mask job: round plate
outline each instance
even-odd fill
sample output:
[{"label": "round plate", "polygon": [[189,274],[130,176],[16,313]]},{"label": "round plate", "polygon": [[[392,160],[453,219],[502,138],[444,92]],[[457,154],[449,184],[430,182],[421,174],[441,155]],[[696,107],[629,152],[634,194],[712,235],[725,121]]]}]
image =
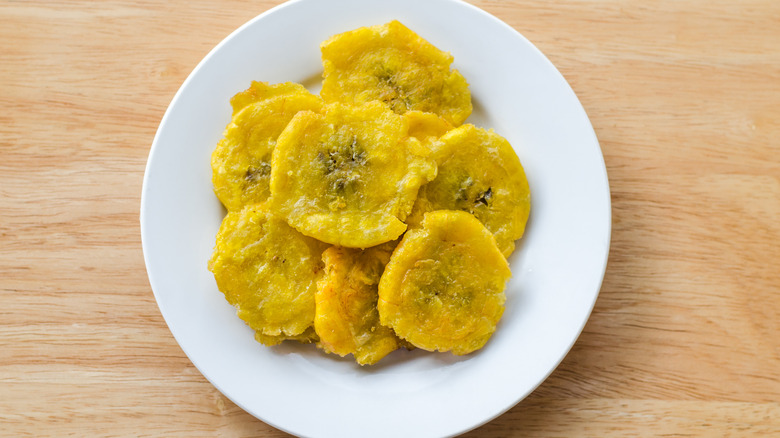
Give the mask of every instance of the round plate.
[{"label": "round plate", "polygon": [[[477,427],[511,408],[540,384],[566,355],[581,331],[597,298],[606,265],[611,229],[610,195],[605,167],[597,139],[582,106],[560,73],[532,44],[506,24],[471,5],[453,0],[302,0],[286,3],[253,19],[226,38],[195,68],[177,93],[164,116],[151,149],[144,180],[141,210],[142,243],[150,282],[161,311],[179,345],[205,377],[240,407],[274,427],[303,436],[361,437],[450,436]],[[526,234],[509,260],[513,275],[507,287],[507,308],[494,336],[482,350],[463,357],[420,351],[396,351],[372,367],[359,367],[350,359],[322,353],[313,346],[288,342],[273,348],[262,347],[218,290],[207,265],[224,211],[212,191],[210,155],[231,117],[230,97],[249,86],[250,81],[301,82],[317,93],[321,74],[319,44],[331,35],[363,26],[380,24],[397,19],[455,58],[454,65],[469,81],[475,109],[468,122],[497,131],[513,144],[526,170],[532,196],[531,216]]]}]

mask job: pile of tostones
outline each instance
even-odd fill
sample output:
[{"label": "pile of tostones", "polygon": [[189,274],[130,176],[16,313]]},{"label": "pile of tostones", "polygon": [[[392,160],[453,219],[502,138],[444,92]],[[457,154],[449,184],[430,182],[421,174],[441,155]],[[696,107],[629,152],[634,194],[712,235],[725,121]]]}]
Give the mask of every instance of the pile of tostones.
[{"label": "pile of tostones", "polygon": [[373,364],[400,347],[466,354],[482,348],[494,332],[504,309],[506,283],[511,274],[506,258],[514,251],[514,242],[523,235],[530,208],[530,194],[523,167],[509,142],[494,132],[463,123],[473,110],[467,80],[450,66],[453,58],[395,20],[384,25],[362,28],[334,36],[321,44],[324,73],[320,97],[296,83],[269,84],[258,82],[231,98],[232,118],[212,156],[214,192],[228,211],[216,237],[216,245],[209,265],[218,286],[243,321],[253,329],[258,342],[271,346],[286,340],[314,343],[322,350],[342,356],[352,354],[359,365]]}]

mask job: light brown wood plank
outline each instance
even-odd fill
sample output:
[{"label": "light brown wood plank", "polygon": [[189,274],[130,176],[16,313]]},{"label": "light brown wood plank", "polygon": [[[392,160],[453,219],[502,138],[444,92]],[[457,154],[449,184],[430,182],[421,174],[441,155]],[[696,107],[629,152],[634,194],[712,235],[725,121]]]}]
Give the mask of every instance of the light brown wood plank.
[{"label": "light brown wood plank", "polygon": [[[780,2],[769,0],[664,0],[653,2],[606,0],[473,0],[474,4],[508,22],[544,52],[570,83],[588,113],[602,147],[610,179],[613,208],[612,248],[600,298],[579,340],[560,366],[530,397],[466,437],[673,436],[780,436],[780,125]],[[0,436],[289,436],[241,411],[202,377],[178,347],[159,312],[145,275],[138,220],[143,173],[149,148],[162,115],[183,80],[209,50],[236,28],[281,1],[24,1],[0,1],[0,304]]]}]

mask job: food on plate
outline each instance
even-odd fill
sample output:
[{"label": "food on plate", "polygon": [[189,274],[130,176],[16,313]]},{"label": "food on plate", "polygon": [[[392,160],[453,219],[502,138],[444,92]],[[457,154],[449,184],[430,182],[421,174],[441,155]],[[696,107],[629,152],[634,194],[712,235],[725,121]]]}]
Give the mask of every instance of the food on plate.
[{"label": "food on plate", "polygon": [[409,230],[393,253],[380,280],[378,307],[381,323],[393,329],[395,333],[417,347],[426,350],[450,351],[457,355],[467,354],[483,347],[495,330],[504,309],[505,285],[511,274],[508,264],[496,244],[493,235],[473,216],[465,212],[441,210],[425,214],[421,228]]},{"label": "food on plate", "polygon": [[377,101],[356,106],[334,103],[326,105],[320,113],[301,111],[290,122],[279,137],[273,153],[271,176],[271,207],[273,212],[304,234],[329,243],[347,247],[366,248],[396,239],[407,229],[403,221],[410,212],[420,186],[436,177],[436,168],[429,151],[417,139],[408,136],[408,120],[389,110]]},{"label": "food on plate", "polygon": [[214,192],[227,209],[209,265],[219,289],[263,345],[274,346],[288,340],[314,344],[327,353],[352,356],[359,365],[372,365],[400,347],[465,355],[485,346],[504,311],[506,283],[511,274],[506,259],[523,233],[529,213],[530,195],[523,167],[507,140],[490,130],[463,123],[472,111],[471,96],[465,78],[450,67],[454,59],[394,20],[381,26],[365,27],[334,36],[321,44],[324,71],[321,97],[312,94],[299,84],[255,82],[232,98],[233,116],[212,156]]},{"label": "food on plate", "polygon": [[324,274],[318,283],[318,289],[315,297],[316,307],[314,327],[319,337],[319,345],[323,350],[343,356],[351,353],[360,365],[374,364],[385,356],[399,347],[399,341],[391,329],[380,324],[377,308],[378,288],[379,279],[397,242],[389,242],[379,246],[364,250],[333,246],[323,252]]},{"label": "food on plate", "polygon": [[264,204],[255,204],[238,211],[228,212],[222,223],[217,235],[216,246],[209,264],[219,288],[229,303],[236,307],[238,316],[257,332],[259,340],[272,345],[274,340],[299,337],[312,327],[314,318],[316,281],[322,269],[321,254],[327,246],[317,240],[304,236],[286,224],[283,220],[273,217]]},{"label": "food on plate", "polygon": [[503,255],[507,257],[513,252],[516,240],[523,236],[530,209],[530,192],[523,168],[514,150],[507,140],[494,132],[466,124],[449,131],[431,146],[438,170],[436,178],[420,189],[413,211],[407,222],[411,227],[419,224],[425,212],[439,210],[459,210],[471,213],[493,234]]},{"label": "food on plate", "polygon": [[319,111],[322,105],[321,99],[307,91],[302,85],[290,82],[272,85],[262,82],[253,82],[249,89],[239,93],[232,98],[233,117],[212,155],[212,176],[215,194],[229,211],[241,210],[245,205],[263,202],[268,198],[272,154],[277,138],[293,116],[303,110]]},{"label": "food on plate", "polygon": [[413,110],[436,113],[455,126],[461,124],[472,112],[471,97],[466,80],[458,71],[449,69],[454,57],[443,52],[397,21],[392,21],[386,24],[361,28],[336,35],[321,44],[322,59],[324,71],[321,95],[325,101],[359,104],[371,101],[381,101],[398,114]]}]

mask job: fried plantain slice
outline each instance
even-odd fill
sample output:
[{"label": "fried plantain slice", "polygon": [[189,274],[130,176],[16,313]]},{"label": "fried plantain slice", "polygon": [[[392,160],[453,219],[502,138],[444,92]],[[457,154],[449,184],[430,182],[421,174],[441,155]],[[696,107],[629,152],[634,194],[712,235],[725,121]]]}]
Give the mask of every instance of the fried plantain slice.
[{"label": "fried plantain slice", "polygon": [[506,282],[511,275],[508,264],[496,245],[494,237],[476,218],[466,212],[441,210],[425,214],[421,227],[408,231],[392,255],[379,284],[378,310],[381,323],[392,328],[398,336],[425,350],[451,351],[457,355],[467,354],[483,347],[494,331],[504,309]]},{"label": "fried plantain slice", "polygon": [[236,212],[229,212],[223,221],[217,235],[215,250],[209,263],[209,268],[213,273],[219,288],[224,294],[228,302],[236,307],[238,316],[261,335],[258,340],[264,343],[265,337],[295,338],[303,333],[313,325],[315,302],[316,280],[322,270],[321,254],[327,245],[303,235],[287,225],[283,220],[272,217],[264,204],[254,204]]},{"label": "fried plantain slice", "polygon": [[387,24],[361,28],[333,36],[321,44],[324,71],[321,95],[325,101],[359,104],[374,100],[382,101],[398,114],[413,110],[436,113],[455,126],[460,125],[472,112],[471,98],[467,82],[457,70],[449,70],[454,57],[437,48],[397,21],[392,21]]},{"label": "fried plantain slice", "polygon": [[399,341],[391,329],[381,325],[376,307],[378,296],[377,290],[380,277],[397,241],[393,241],[373,248],[362,250],[333,246],[323,252],[324,275],[318,282],[318,289],[315,296],[316,308],[314,326],[320,340],[318,345],[326,351],[343,356],[351,353],[360,365],[372,365],[399,347]]},{"label": "fried plantain slice", "polygon": [[292,340],[304,343],[312,343],[317,342],[319,338],[316,333],[313,326],[308,328],[302,333],[298,335],[266,335],[258,331],[255,332],[255,339],[262,344],[269,346],[273,346],[278,345],[284,341],[288,340]]},{"label": "fried plantain slice", "polygon": [[519,159],[507,140],[495,133],[467,124],[449,131],[431,146],[438,166],[438,173],[435,179],[420,189],[414,208],[407,221],[410,227],[417,226],[425,212],[437,210],[461,210],[471,213],[492,232],[503,255],[507,257],[514,251],[516,240],[523,236],[530,209],[530,191],[524,171]]},{"label": "fried plantain slice", "polygon": [[409,135],[416,138],[425,145],[430,147],[430,144],[452,129],[454,128],[450,123],[435,114],[418,111],[408,111],[403,115],[409,122]]},{"label": "fried plantain slice", "polygon": [[420,186],[435,177],[435,165],[428,149],[422,146],[418,140],[408,136],[408,121],[377,102],[372,102],[359,106],[352,106],[336,103],[325,105],[322,114],[304,111],[294,117],[279,137],[273,155],[270,188],[272,210],[302,233],[328,243],[347,247],[366,248],[396,239],[407,228],[403,221],[410,212]]},{"label": "fried plantain slice", "polygon": [[322,104],[321,99],[307,91],[302,85],[294,83],[284,83],[272,85],[262,82],[252,82],[250,88],[235,95],[231,100],[233,115],[231,123],[226,127],[223,139],[219,142],[212,155],[212,179],[216,195],[229,211],[239,210],[248,204],[263,202],[268,199],[272,152],[278,136],[296,113],[302,110],[320,111]]}]

